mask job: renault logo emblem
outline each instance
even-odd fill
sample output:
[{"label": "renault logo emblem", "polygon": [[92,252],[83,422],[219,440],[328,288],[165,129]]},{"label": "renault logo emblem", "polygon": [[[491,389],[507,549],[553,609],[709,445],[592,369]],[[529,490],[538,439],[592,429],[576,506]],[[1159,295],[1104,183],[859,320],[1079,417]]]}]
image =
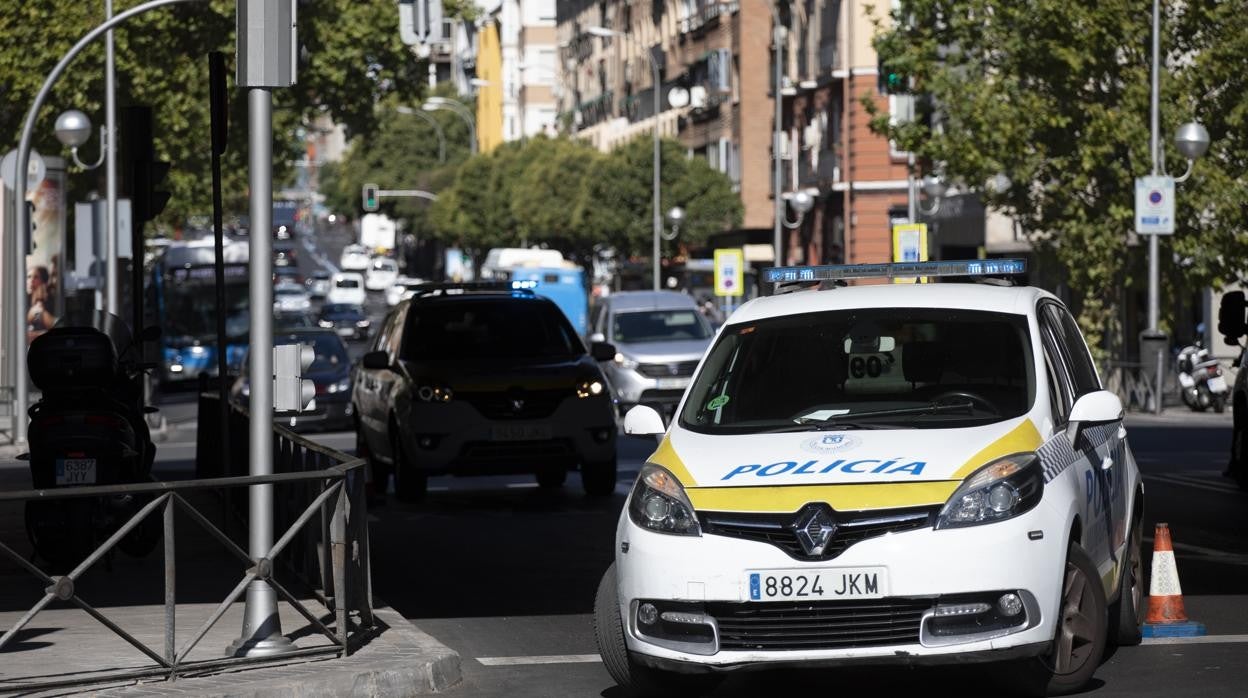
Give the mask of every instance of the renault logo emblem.
[{"label": "renault logo emblem", "polygon": [[523,410],[525,404],[525,400],[521,398],[512,398],[510,401],[512,408],[514,412],[519,412]]},{"label": "renault logo emblem", "polygon": [[823,555],[825,548],[831,540],[837,529],[836,523],[823,507],[810,507],[800,512],[796,520],[794,526],[796,537],[803,550],[807,555],[816,556]]}]

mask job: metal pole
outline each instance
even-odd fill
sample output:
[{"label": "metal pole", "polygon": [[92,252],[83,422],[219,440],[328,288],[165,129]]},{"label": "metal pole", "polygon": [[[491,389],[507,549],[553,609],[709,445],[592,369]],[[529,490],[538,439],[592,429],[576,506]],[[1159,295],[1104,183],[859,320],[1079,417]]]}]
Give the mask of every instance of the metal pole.
[{"label": "metal pole", "polygon": [[773,101],[774,105],[773,148],[773,175],[774,219],[773,230],[775,265],[784,265],[785,257],[782,247],[782,237],[784,213],[784,201],[782,197],[782,97],[781,93],[782,83],[782,30],[781,19],[778,8],[769,1],[768,5],[773,17],[774,71]]},{"label": "metal pole", "polygon": [[[117,218],[118,194],[117,159],[116,88],[114,42],[113,30],[105,33],[105,51],[106,55],[105,76],[106,178],[105,304],[108,313],[115,315],[119,313],[118,222]],[[113,0],[105,0],[105,21],[113,17]],[[132,248],[135,245],[132,234]],[[141,328],[135,327],[137,333]]]},{"label": "metal pole", "polygon": [[[1152,57],[1150,112],[1150,150],[1153,175],[1160,175],[1159,89],[1160,57],[1160,0],[1153,0]],[[1148,287],[1148,330],[1157,330],[1159,323],[1159,237],[1155,234],[1149,236]]]},{"label": "metal pole", "polygon": [[[71,61],[88,45],[107,31],[137,15],[162,6],[202,0],[154,0],[123,12],[109,19],[86,34],[66,53],[47,76],[26,115],[17,149],[14,229],[11,247],[19,277],[24,277],[25,257],[28,246],[29,218],[25,204],[26,192],[26,173],[28,168],[35,120],[52,87]],[[13,351],[16,359],[14,363],[14,421],[13,444],[23,444],[27,439],[28,380],[24,358],[27,329],[25,306],[25,294],[19,289],[15,291],[11,317],[12,327],[15,331]]]},{"label": "metal pole", "polygon": [[[248,89],[250,218],[251,228],[249,255],[250,317],[250,444],[249,459],[251,475],[269,475],[273,473],[272,261],[272,95],[266,88]],[[275,590],[262,579],[254,579],[248,584],[242,634],[226,649],[231,655],[252,657],[279,654],[293,649],[294,645],[282,635]],[[273,542],[273,485],[263,484],[249,487],[249,555],[258,563],[269,555]]]},{"label": "metal pole", "polygon": [[658,291],[661,287],[661,234],[662,230],[661,201],[661,138],[659,125],[660,111],[660,74],[658,62],[650,52],[646,50],[652,69],[654,117],[653,136],[652,197],[653,266],[653,290]]}]

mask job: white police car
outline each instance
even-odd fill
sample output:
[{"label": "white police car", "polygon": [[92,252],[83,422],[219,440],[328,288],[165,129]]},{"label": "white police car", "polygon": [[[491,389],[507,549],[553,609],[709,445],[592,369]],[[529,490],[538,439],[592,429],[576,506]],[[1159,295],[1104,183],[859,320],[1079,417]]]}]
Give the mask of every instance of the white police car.
[{"label": "white police car", "polygon": [[[639,694],[703,690],[731,669],[866,663],[1015,662],[1005,674],[1026,692],[1051,695],[1080,689],[1094,673],[1107,642],[1139,642],[1142,484],[1127,442],[1119,398],[1103,389],[1083,339],[1067,309],[1052,295],[1036,288],[944,283],[839,287],[769,296],[744,304],[722,329],[702,363],[659,447],[642,468],[617,527],[615,562],[603,577],[595,605],[595,634],[606,666],[617,683]],[[770,282],[815,282],[872,276],[969,276],[1023,273],[1021,260],[768,269],[763,277]],[[631,434],[663,434],[660,416],[642,405],[627,413],[624,429]]]}]

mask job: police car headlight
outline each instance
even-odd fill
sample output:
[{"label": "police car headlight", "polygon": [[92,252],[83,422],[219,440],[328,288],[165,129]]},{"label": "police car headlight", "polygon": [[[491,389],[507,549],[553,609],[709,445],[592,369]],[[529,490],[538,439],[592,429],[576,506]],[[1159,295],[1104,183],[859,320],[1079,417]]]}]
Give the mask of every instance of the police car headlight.
[{"label": "police car headlight", "polygon": [[640,527],[665,534],[700,536],[700,528],[692,507],[682,485],[668,470],[653,464],[647,464],[642,468],[630,498],[629,514],[632,521]]},{"label": "police car headlight", "polygon": [[1024,513],[1035,507],[1043,494],[1044,484],[1039,459],[1034,452],[1009,455],[991,462],[982,467],[965,480],[943,507],[937,519],[936,529],[976,525],[1008,519]]},{"label": "police car headlight", "polygon": [[585,398],[596,397],[602,394],[605,388],[602,382],[596,379],[588,379],[580,382],[577,387],[576,393],[579,398]]}]

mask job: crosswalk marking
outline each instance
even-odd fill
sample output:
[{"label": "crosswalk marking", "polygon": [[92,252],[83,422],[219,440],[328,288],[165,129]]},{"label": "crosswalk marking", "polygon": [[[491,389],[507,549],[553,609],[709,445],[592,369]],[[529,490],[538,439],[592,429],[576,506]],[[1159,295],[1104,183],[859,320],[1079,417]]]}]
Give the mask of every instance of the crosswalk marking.
[{"label": "crosswalk marking", "polygon": [[509,666],[532,665],[576,663],[595,663],[601,661],[599,654],[582,654],[580,655],[555,655],[533,656],[489,657],[476,658],[478,662],[486,666]]}]

